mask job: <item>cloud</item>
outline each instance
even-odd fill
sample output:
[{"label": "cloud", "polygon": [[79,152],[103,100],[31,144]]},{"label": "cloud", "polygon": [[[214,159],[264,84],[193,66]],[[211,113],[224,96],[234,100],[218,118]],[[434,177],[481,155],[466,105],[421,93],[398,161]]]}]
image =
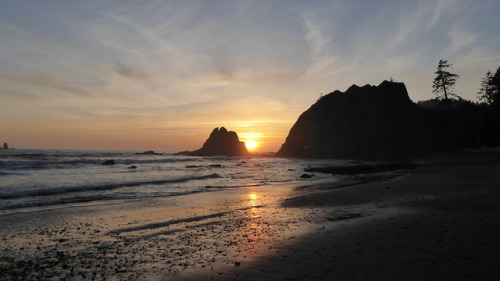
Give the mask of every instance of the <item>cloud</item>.
[{"label": "cloud", "polygon": [[431,7],[432,7],[433,14],[428,23],[428,29],[434,26],[438,21],[442,20],[443,15],[450,14],[457,12],[464,7],[464,4],[460,2],[462,1],[460,0],[439,0],[437,1],[430,1],[431,3],[430,5],[428,0],[423,2],[422,1],[422,5],[427,5]]},{"label": "cloud", "polygon": [[475,33],[470,32],[463,26],[456,24],[452,26],[452,27],[448,34],[449,39],[450,39],[448,48],[443,52],[449,56],[470,46],[475,42],[477,37]]},{"label": "cloud", "polygon": [[28,92],[11,90],[0,89],[0,95],[2,99],[17,100],[22,100],[28,102],[32,101],[36,101],[38,102],[46,100],[45,98],[39,95],[33,94]]},{"label": "cloud", "polygon": [[36,73],[29,75],[18,75],[12,74],[0,73],[0,79],[7,83],[11,83],[20,84],[24,86],[33,86],[39,88],[53,90],[60,92],[79,96],[90,97],[91,95],[87,90],[73,86],[69,83],[64,83],[60,81],[56,78],[49,75],[45,73]]},{"label": "cloud", "polygon": [[114,69],[117,73],[125,77],[130,78],[141,80],[147,80],[151,78],[149,74],[138,68],[136,68],[130,65],[116,65]]}]

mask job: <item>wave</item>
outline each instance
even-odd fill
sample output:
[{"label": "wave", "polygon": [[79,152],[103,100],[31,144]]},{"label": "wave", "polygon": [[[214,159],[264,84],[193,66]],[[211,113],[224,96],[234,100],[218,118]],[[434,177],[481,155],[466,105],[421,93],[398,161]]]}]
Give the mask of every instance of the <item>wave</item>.
[{"label": "wave", "polygon": [[220,185],[216,186],[212,186],[208,185],[204,187],[207,189],[230,189],[234,188],[251,187],[256,187],[265,185],[263,184],[258,184],[252,183],[254,184],[235,185],[226,185],[224,186]]},{"label": "wave", "polygon": [[88,186],[65,187],[61,188],[43,189],[20,191],[14,193],[8,194],[4,193],[0,195],[0,199],[13,199],[27,197],[48,196],[64,194],[71,193],[76,193],[90,191],[102,191],[115,189],[127,187],[133,187],[145,185],[161,185],[175,183],[179,183],[191,181],[217,178],[221,178],[220,174],[214,173],[212,174],[172,179],[156,180],[136,182],[126,182],[111,184]]},{"label": "wave", "polygon": [[69,158],[67,157],[73,158],[110,157],[116,157],[128,155],[132,155],[130,153],[114,152],[83,152],[61,151],[63,152],[57,151],[35,151],[21,152],[16,150],[16,152],[1,153],[0,156],[6,158],[10,158],[32,160],[46,160],[52,158]]},{"label": "wave", "polygon": [[[0,160],[0,169],[15,170],[33,170],[56,169],[72,168],[87,165],[102,165],[104,161],[111,159],[109,158],[105,158],[91,159],[85,158],[60,160],[56,159],[49,159],[47,158],[43,160],[39,159],[35,160],[34,159],[28,160]],[[115,160],[116,165],[125,165],[156,164],[177,163],[188,162],[201,161],[200,159],[192,158],[153,158],[149,159],[119,158]]]},{"label": "wave", "polygon": [[0,215],[8,214],[27,211],[35,211],[68,207],[69,206],[81,205],[81,204],[85,205],[94,202],[103,202],[94,204],[96,205],[111,201],[119,203],[124,200],[140,200],[149,198],[181,196],[205,192],[202,190],[191,190],[193,191],[171,192],[160,196],[156,195],[140,196],[133,195],[129,196],[119,195],[121,196],[88,196],[64,198],[52,200],[36,202],[28,202],[6,205],[8,206],[0,206]]},{"label": "wave", "polygon": [[24,173],[14,172],[12,172],[0,171],[0,176],[16,175],[25,175]]}]

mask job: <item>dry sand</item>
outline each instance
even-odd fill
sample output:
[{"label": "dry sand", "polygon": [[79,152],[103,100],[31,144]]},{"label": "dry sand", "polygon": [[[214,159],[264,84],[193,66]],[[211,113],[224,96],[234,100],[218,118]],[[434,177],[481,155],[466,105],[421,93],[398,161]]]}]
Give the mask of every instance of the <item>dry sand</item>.
[{"label": "dry sand", "polygon": [[497,280],[500,276],[500,224],[500,155],[496,153],[475,153],[469,152],[440,158],[425,159],[420,168],[383,175],[353,178],[348,181],[298,188],[286,187],[269,189],[258,187],[109,205],[72,208],[0,216],[0,280],[367,280]]}]

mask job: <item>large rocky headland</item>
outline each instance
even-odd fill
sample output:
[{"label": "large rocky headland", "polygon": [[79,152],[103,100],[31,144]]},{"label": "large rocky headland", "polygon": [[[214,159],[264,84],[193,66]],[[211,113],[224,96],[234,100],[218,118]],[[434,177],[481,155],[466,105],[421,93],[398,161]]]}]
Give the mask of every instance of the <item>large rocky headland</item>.
[{"label": "large rocky headland", "polygon": [[500,136],[496,133],[494,124],[488,124],[488,118],[481,118],[480,112],[492,114],[490,109],[481,111],[479,105],[461,100],[450,102],[432,100],[416,104],[410,98],[404,83],[384,81],[378,86],[366,85],[361,87],[353,85],[344,92],[338,90],[324,96],[299,116],[277,154],[282,157],[310,157],[360,159],[400,159],[409,158],[439,151],[451,151],[466,147],[476,147],[487,144],[492,145],[500,143]]}]

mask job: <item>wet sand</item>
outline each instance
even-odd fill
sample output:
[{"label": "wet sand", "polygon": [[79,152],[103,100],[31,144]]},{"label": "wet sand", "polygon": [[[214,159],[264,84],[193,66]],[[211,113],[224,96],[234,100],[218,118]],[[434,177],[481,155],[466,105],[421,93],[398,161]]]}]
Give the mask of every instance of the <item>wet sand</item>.
[{"label": "wet sand", "polygon": [[0,216],[0,280],[274,280],[495,280],[499,277],[500,237],[500,158],[498,153],[467,153],[460,155],[425,159],[419,168],[391,173],[346,178],[347,181],[303,187],[286,186],[270,189],[263,187],[244,188],[176,197],[116,204],[62,209]]},{"label": "wet sand", "polygon": [[184,273],[207,268],[211,270],[229,265],[250,263],[255,256],[261,255],[276,245],[307,232],[309,228],[318,223],[313,208],[281,208],[280,202],[295,192],[291,186],[256,186],[181,196],[93,206],[65,208],[38,212],[19,213],[0,216],[0,280],[169,280]]},{"label": "wet sand", "polygon": [[239,266],[225,267],[220,273],[204,270],[182,275],[176,280],[376,280],[500,280],[500,225],[498,221],[500,214],[500,153],[475,153],[467,152],[424,159],[419,168],[399,172],[400,178],[380,178],[374,182],[351,186],[323,185],[298,189],[296,195],[283,201],[282,207],[299,209],[318,208],[324,211],[316,215],[327,220],[319,220],[310,233],[291,240],[274,248],[264,255],[256,257],[253,262]]}]

